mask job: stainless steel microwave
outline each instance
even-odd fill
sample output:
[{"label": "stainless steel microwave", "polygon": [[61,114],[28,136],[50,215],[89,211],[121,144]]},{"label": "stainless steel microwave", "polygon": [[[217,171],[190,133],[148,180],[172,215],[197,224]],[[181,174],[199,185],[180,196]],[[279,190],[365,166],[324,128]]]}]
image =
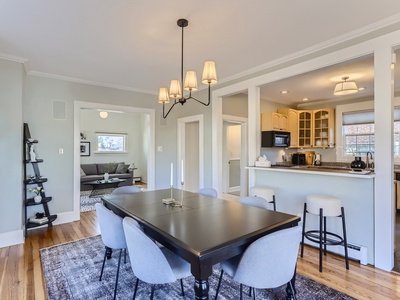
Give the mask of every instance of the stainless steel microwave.
[{"label": "stainless steel microwave", "polygon": [[290,145],[290,132],[276,131],[262,131],[261,134],[261,147],[289,147]]}]

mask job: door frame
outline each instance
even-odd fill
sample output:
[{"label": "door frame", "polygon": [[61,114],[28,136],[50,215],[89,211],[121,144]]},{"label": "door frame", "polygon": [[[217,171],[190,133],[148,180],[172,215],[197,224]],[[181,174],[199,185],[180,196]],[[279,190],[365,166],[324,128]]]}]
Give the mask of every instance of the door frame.
[{"label": "door frame", "polygon": [[[80,143],[80,111],[85,108],[92,109],[98,109],[122,111],[129,113],[138,113],[147,115],[149,119],[148,137],[149,149],[147,165],[147,190],[154,190],[155,186],[155,110],[151,109],[126,106],[114,105],[102,103],[74,101],[74,149],[79,149]],[[74,151],[74,159],[73,163],[74,173],[74,196],[73,213],[75,220],[80,220],[80,151]]]},{"label": "door frame", "polygon": [[[230,115],[222,115],[222,123],[226,122],[233,123],[241,125],[241,143],[240,166],[240,196],[243,197],[247,195],[248,183],[247,177],[247,173],[245,169],[247,165],[247,126],[248,118],[241,117]],[[229,172],[228,164],[223,164],[223,169],[224,167],[223,174],[227,175],[224,177],[222,183],[221,181],[221,186],[224,190],[229,191],[229,186],[227,186],[227,182],[229,182],[228,175],[229,177]],[[227,161],[227,152],[226,154],[227,146],[227,139],[223,139],[222,151],[222,155],[223,161]]]}]

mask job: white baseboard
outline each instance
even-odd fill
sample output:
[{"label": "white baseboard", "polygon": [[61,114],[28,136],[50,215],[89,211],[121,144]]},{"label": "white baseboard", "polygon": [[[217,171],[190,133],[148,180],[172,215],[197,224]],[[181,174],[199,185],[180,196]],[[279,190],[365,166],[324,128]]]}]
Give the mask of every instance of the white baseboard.
[{"label": "white baseboard", "polygon": [[235,192],[241,191],[240,190],[240,186],[237,186],[233,187],[229,187],[228,189],[228,193]]},{"label": "white baseboard", "polygon": [[19,230],[7,232],[0,234],[0,248],[6,247],[19,244],[23,244],[25,239],[24,238],[24,232],[21,228],[21,230]]}]

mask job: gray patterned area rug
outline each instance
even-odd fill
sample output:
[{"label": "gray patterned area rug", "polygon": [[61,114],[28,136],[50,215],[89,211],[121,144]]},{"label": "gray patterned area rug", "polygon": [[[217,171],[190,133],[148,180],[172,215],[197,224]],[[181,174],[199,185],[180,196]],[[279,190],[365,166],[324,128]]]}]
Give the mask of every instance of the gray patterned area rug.
[{"label": "gray patterned area rug", "polygon": [[[106,262],[102,281],[98,281],[104,254],[104,247],[100,235],[90,238],[42,249],[40,251],[48,298],[53,299],[112,299],[119,252],[114,252],[112,258]],[[339,299],[348,300],[353,298],[298,274],[296,278],[296,286],[298,299],[314,300]],[[194,299],[194,293],[193,289],[194,279],[190,277],[184,279],[185,297],[181,297],[179,281],[171,284],[157,285],[154,299]],[[130,267],[129,257],[124,265],[122,257],[118,288],[117,299],[132,299],[136,279]],[[239,286],[225,274],[221,287],[218,299],[239,299]],[[279,288],[267,290],[257,290],[257,299],[286,299],[285,285]],[[214,298],[219,274],[219,265],[214,267],[214,274],[209,278],[210,292],[209,290],[210,299]],[[150,285],[140,282],[136,299],[150,299]],[[245,288],[244,299],[250,299]]]},{"label": "gray patterned area rug", "polygon": [[115,188],[110,188],[106,189],[102,189],[96,190],[94,195],[93,197],[89,197],[91,193],[91,190],[87,191],[81,191],[80,194],[80,212],[84,212],[91,211],[95,209],[95,204],[98,203],[102,203],[101,198],[102,196],[107,194],[111,194],[114,189]]}]

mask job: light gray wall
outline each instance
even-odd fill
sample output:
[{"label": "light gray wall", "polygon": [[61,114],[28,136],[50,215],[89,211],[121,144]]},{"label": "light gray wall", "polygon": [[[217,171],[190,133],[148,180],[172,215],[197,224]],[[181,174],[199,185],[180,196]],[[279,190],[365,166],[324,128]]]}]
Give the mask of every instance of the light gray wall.
[{"label": "light gray wall", "polygon": [[[53,200],[48,204],[52,213],[58,213],[72,211],[73,205],[73,146],[73,107],[74,101],[101,103],[110,103],[114,105],[149,108],[156,109],[155,139],[156,145],[163,145],[163,152],[156,152],[156,159],[155,163],[156,169],[155,188],[161,188],[169,185],[169,164],[172,160],[176,165],[176,117],[173,113],[168,118],[166,126],[160,125],[159,112],[163,107],[157,103],[157,95],[150,95],[127,91],[63,81],[60,80],[27,75],[26,94],[23,108],[25,121],[30,125],[32,134],[39,140],[38,149],[38,157],[46,160],[41,167],[42,173],[50,179],[46,186],[48,195],[53,196]],[[65,102],[67,110],[67,119],[62,121],[52,119],[52,104],[54,100]],[[64,149],[64,155],[57,154],[59,147]],[[141,161],[146,157],[143,149]],[[137,166],[141,168],[141,163]]]},{"label": "light gray wall", "polygon": [[0,59],[0,151],[0,165],[2,172],[0,172],[0,187],[1,191],[0,203],[2,210],[0,221],[0,233],[22,230],[22,209],[23,205],[22,200],[23,188],[22,179],[23,181],[22,150],[22,135],[23,129],[22,110],[23,88],[24,82],[23,69],[21,64]]}]

